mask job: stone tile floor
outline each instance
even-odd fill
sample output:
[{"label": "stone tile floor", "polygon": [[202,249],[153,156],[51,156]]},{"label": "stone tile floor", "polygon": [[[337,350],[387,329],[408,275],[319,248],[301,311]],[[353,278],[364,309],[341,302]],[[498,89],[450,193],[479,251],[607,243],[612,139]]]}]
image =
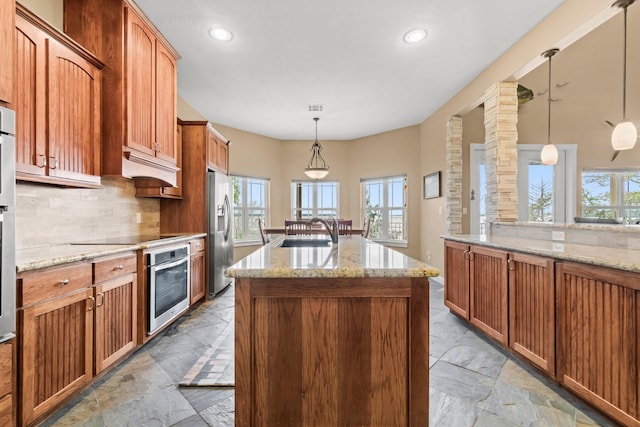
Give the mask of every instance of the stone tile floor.
[{"label": "stone tile floor", "polygon": [[[205,350],[233,320],[234,295],[231,287],[215,299],[204,302],[86,390],[77,398],[46,421],[45,426],[230,426],[234,423],[234,389],[214,388],[178,388],[177,384]],[[430,414],[429,426],[471,426],[611,426],[615,425],[514,357],[488,341],[450,313],[444,305],[442,284],[437,280],[431,282]]]}]

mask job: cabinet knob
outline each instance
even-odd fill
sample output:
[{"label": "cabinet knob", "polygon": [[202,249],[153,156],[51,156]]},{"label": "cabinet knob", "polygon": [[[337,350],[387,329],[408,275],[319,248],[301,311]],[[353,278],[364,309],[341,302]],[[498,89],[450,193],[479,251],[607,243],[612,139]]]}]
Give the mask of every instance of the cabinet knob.
[{"label": "cabinet knob", "polygon": [[57,160],[55,156],[50,156],[49,168],[52,169],[56,169],[57,167]]},{"label": "cabinet knob", "polygon": [[121,264],[119,265],[114,269],[117,270],[123,270],[124,266]]},{"label": "cabinet knob", "polygon": [[60,284],[64,286],[64,285],[68,285],[70,281],[69,279],[62,279],[61,281],[60,279]]},{"label": "cabinet knob", "polygon": [[39,162],[37,162],[37,166],[41,168],[42,168],[46,167],[47,163],[46,156],[43,154],[38,154]]}]

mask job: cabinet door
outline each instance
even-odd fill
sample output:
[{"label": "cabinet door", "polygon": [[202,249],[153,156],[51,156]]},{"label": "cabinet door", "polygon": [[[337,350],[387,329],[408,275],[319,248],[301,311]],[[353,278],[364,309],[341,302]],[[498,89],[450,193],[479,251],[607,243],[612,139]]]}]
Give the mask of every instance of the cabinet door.
[{"label": "cabinet door", "polygon": [[95,317],[95,373],[98,374],[133,350],[136,345],[137,291],[136,284],[137,274],[126,274],[94,287],[96,304]]},{"label": "cabinet door", "polygon": [[14,361],[14,344],[15,340],[10,340],[0,344],[0,426],[10,426],[14,425],[13,395],[14,391],[15,366]]},{"label": "cabinet door", "polygon": [[509,276],[509,345],[513,350],[533,363],[553,377],[555,373],[555,304],[554,263],[552,259],[543,257],[514,253],[509,256],[508,264]]},{"label": "cabinet door", "polygon": [[470,259],[470,323],[506,347],[508,335],[507,266],[507,253],[502,251],[483,247],[471,246]]},{"label": "cabinet door", "polygon": [[18,178],[29,176],[46,176],[47,155],[45,133],[45,126],[46,118],[45,114],[46,100],[45,92],[46,72],[45,34],[34,27],[21,17],[16,15],[16,54],[15,81],[16,95],[15,99],[16,121],[16,174]]},{"label": "cabinet door", "polygon": [[165,49],[159,41],[156,41],[156,104],[155,127],[156,156],[161,159],[165,160],[174,165],[176,164],[177,157],[175,136],[176,130],[177,105],[176,92],[176,62],[172,55]]},{"label": "cabinet door", "polygon": [[228,147],[225,142],[221,140],[217,140],[217,144],[218,148],[217,153],[217,164],[220,171],[227,174],[228,168],[227,160],[228,158],[227,153]]},{"label": "cabinet door", "polygon": [[126,146],[151,156],[155,156],[155,140],[154,136],[155,126],[155,37],[133,11],[126,7],[127,31],[126,59],[127,77],[127,131]]},{"label": "cabinet door", "polygon": [[218,156],[217,139],[215,135],[207,127],[206,155],[207,157],[207,166],[210,170],[216,168],[217,162],[218,162],[217,157]]},{"label": "cabinet door", "polygon": [[19,312],[22,329],[20,347],[20,379],[22,424],[26,425],[48,412],[55,406],[86,385],[92,376],[93,342],[93,311],[94,301],[91,289],[85,288],[62,297],[27,307]]},{"label": "cabinet door", "polygon": [[557,263],[556,274],[558,352],[557,357],[557,378],[565,386],[624,425],[640,427],[640,371],[639,367],[640,353],[639,331],[640,323],[640,275],[568,262]]},{"label": "cabinet door", "polygon": [[15,15],[15,0],[2,0],[0,3],[0,56],[4,64],[9,65],[0,67],[0,101],[10,103],[14,103],[14,68],[12,67],[15,49],[14,43],[15,43],[14,31],[15,25],[14,19]]},{"label": "cabinet door", "polygon": [[469,318],[469,246],[465,244],[449,241],[445,241],[445,277],[444,300],[445,305],[454,313],[468,320]]},{"label": "cabinet door", "polygon": [[191,257],[190,298],[190,303],[193,304],[205,296],[206,290],[205,258],[205,252],[203,251],[192,253]]},{"label": "cabinet door", "polygon": [[87,61],[52,39],[48,39],[48,98],[49,104],[48,115],[49,175],[57,177],[100,185],[100,72]]}]

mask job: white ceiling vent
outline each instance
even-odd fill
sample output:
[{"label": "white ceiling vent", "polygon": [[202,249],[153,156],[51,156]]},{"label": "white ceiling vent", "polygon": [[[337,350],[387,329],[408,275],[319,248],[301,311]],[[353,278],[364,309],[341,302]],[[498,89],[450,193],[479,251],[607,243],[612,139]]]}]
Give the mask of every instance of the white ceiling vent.
[{"label": "white ceiling vent", "polygon": [[311,112],[322,112],[323,110],[323,105],[319,104],[310,104],[312,105],[308,105],[308,111]]}]

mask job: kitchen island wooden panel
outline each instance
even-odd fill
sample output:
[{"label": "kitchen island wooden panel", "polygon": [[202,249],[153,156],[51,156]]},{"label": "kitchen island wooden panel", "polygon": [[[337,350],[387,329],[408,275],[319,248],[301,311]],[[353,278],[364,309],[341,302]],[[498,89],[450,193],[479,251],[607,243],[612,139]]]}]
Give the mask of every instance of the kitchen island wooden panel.
[{"label": "kitchen island wooden panel", "polygon": [[[237,425],[396,425],[425,425],[428,415],[428,278],[375,278],[313,279],[240,279],[236,280],[236,419]],[[385,282],[395,284],[377,290],[376,285]],[[271,283],[275,292],[269,293]]]},{"label": "kitchen island wooden panel", "polygon": [[307,425],[400,425],[423,426],[428,425],[429,322],[428,277],[438,275],[438,270],[359,236],[341,236],[337,244],[319,248],[279,248],[280,238],[263,247],[227,270],[227,274],[236,278],[235,365],[235,421],[238,426]]}]

